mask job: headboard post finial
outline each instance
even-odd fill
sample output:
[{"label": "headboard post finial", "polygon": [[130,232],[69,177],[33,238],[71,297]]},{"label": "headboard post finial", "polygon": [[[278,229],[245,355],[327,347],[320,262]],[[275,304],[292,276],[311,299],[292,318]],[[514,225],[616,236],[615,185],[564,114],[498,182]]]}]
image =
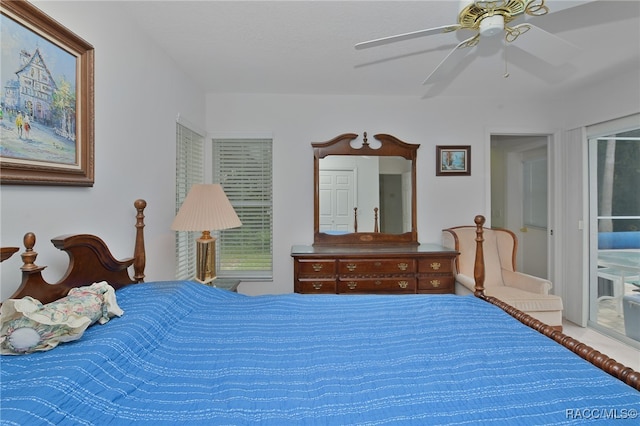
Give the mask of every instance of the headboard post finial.
[{"label": "headboard post finial", "polygon": [[475,290],[474,295],[478,297],[484,297],[484,282],[485,278],[484,263],[483,244],[484,240],[483,235],[483,226],[486,220],[484,216],[478,215],[474,217],[474,222],[476,225],[476,253],[474,267]]},{"label": "headboard post finial", "polygon": [[29,232],[24,235],[23,240],[24,245],[26,250],[21,256],[23,262],[23,266],[21,268],[22,271],[31,271],[42,270],[46,267],[38,267],[35,263],[38,253],[33,250],[36,241],[36,237],[33,232]]},{"label": "headboard post finial", "polygon": [[134,202],[134,205],[137,211],[136,220],[136,235],[134,251],[134,280],[139,283],[144,281],[145,276],[144,271],[146,264],[146,260],[144,240],[144,210],[148,204],[144,199],[139,199]]},{"label": "headboard post finial", "polygon": [[357,212],[358,207],[354,207],[354,232],[358,232]]},{"label": "headboard post finial", "polygon": [[374,233],[378,233],[379,232],[378,215],[379,210],[378,207],[374,207]]}]

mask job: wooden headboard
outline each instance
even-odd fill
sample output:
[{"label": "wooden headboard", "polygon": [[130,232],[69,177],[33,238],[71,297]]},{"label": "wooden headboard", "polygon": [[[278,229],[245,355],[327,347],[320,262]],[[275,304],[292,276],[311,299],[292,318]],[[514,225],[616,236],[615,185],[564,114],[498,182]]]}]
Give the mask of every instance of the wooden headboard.
[{"label": "wooden headboard", "polygon": [[[144,240],[144,210],[147,204],[145,200],[140,199],[133,202],[136,209],[136,228],[134,252],[133,257],[117,260],[101,238],[88,234],[78,234],[59,236],[51,240],[55,247],[66,252],[69,257],[69,263],[65,276],[55,283],[47,283],[41,274],[45,267],[34,264],[38,253],[33,250],[36,240],[35,234],[29,232],[24,237],[25,252],[21,254],[23,260],[21,285],[18,289],[10,298],[34,297],[44,304],[54,301],[67,295],[69,289],[90,284],[101,281],[106,281],[116,289],[131,284],[143,282],[146,260]],[[133,277],[130,276],[129,267],[133,267]]]}]

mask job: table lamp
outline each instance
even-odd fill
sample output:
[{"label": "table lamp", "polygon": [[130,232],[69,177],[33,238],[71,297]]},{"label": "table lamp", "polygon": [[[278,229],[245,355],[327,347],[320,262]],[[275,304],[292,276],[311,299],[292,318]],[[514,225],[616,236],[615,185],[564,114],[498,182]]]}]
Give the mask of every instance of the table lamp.
[{"label": "table lamp", "polygon": [[216,238],[211,236],[210,231],[220,230],[238,227],[242,225],[220,184],[194,184],[189,191],[171,226],[171,230],[182,231],[202,231],[202,235],[196,241],[196,281],[207,284],[216,279],[215,260],[215,244]]}]

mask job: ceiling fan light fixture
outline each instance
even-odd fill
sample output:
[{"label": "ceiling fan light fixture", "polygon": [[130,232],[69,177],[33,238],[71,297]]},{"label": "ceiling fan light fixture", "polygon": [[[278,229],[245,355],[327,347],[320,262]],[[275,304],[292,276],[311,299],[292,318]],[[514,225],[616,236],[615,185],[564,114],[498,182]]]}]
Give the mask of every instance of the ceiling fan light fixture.
[{"label": "ceiling fan light fixture", "polygon": [[[372,40],[356,44],[356,50],[421,37],[439,34],[455,32],[459,30],[472,31],[474,35],[458,43],[436,67],[422,84],[432,84],[450,75],[472,49],[480,43],[481,38],[492,37],[497,41],[497,35],[504,35],[504,42],[509,43],[513,42],[526,32],[531,32],[518,43],[519,48],[555,65],[566,63],[566,56],[576,52],[577,48],[561,38],[547,32],[527,22],[512,26],[511,22],[525,14],[531,16],[541,16],[549,13],[549,9],[546,5],[547,0],[459,0],[459,11],[456,24],[448,25],[420,30]],[[509,76],[506,60],[506,49],[505,52],[505,78]]]},{"label": "ceiling fan light fixture", "polygon": [[479,29],[480,33],[483,37],[489,37],[498,34],[503,33],[504,29],[505,20],[503,15],[499,14],[496,14],[491,16],[485,17],[480,23]]}]

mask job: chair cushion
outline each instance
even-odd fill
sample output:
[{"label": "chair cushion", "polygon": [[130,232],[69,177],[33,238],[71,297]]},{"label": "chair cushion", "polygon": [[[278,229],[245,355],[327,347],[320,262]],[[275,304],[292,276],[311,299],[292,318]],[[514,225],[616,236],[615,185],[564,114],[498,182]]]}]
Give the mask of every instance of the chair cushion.
[{"label": "chair cushion", "polygon": [[486,295],[495,297],[524,312],[559,311],[563,311],[563,306],[562,299],[558,296],[532,293],[517,288],[503,286],[497,287],[484,288]]}]

